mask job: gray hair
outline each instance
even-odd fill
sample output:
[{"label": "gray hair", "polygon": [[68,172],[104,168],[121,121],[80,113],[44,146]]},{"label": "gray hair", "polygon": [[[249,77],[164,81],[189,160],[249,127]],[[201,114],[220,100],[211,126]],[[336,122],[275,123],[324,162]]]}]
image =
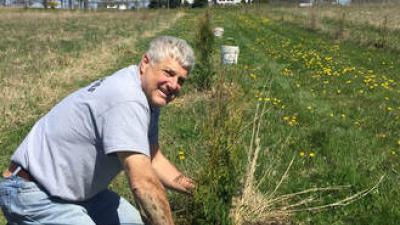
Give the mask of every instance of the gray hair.
[{"label": "gray hair", "polygon": [[185,40],[178,38],[170,36],[160,36],[150,41],[150,46],[147,52],[147,54],[150,59],[152,63],[158,63],[168,56],[175,60],[184,68],[190,72],[195,64],[195,58],[193,50],[189,44]]}]

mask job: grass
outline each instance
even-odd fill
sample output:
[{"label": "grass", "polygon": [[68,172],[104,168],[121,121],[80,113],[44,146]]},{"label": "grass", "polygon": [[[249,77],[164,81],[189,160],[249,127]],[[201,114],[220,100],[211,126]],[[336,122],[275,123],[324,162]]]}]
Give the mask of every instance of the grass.
[{"label": "grass", "polygon": [[[398,67],[400,63],[395,42],[398,23],[387,22],[388,38],[384,48],[351,38],[337,38],[334,34],[340,26],[344,26],[344,33],[376,34],[380,26],[357,20],[350,20],[351,16],[320,19],[317,13],[315,27],[311,30],[300,9],[262,6],[262,8],[224,8],[212,10],[212,26],[224,26],[225,33],[223,38],[215,40],[213,60],[217,78],[214,83],[224,76],[223,82],[207,91],[197,92],[189,81],[182,97],[164,109],[161,119],[160,140],[168,156],[181,169],[198,180],[208,167],[207,154],[214,135],[205,129],[210,118],[221,116],[213,114],[214,105],[225,101],[230,117],[220,117],[227,121],[218,122],[225,125],[240,124],[235,132],[226,132],[226,138],[238,151],[236,158],[240,160],[237,166],[238,185],[242,187],[238,190],[231,206],[241,224],[270,224],[274,222],[298,224],[382,224],[395,225],[400,218],[399,191],[400,151],[399,120],[400,112]],[[161,23],[174,11],[132,13],[91,13],[78,16],[74,13],[48,14],[14,11],[0,14],[17,17],[27,16],[41,18],[36,26],[43,29],[41,34],[34,35],[37,29],[30,29],[31,25],[9,32],[6,39],[0,40],[0,47],[7,50],[7,63],[0,66],[3,93],[2,100],[4,122],[1,131],[1,147],[6,150],[1,162],[4,167],[11,153],[37,117],[68,92],[137,59],[149,37],[159,32],[182,37],[194,44],[197,34],[195,28],[202,10],[191,10],[171,27]],[[239,64],[232,66],[220,66],[219,46],[230,40],[231,36],[240,47]],[[170,193],[177,224],[185,224],[192,213],[191,198]],[[118,177],[111,187],[132,200],[123,177]],[[30,41],[37,41],[43,61],[32,57]],[[6,30],[19,25],[1,19],[0,28]],[[147,21],[149,26],[141,26],[135,18],[157,18]],[[71,30],[69,35],[56,35],[63,32],[48,33],[56,29]],[[357,13],[368,9],[353,7],[347,14]],[[103,41],[104,45],[92,45],[93,38]],[[48,23],[48,15],[63,23]],[[352,196],[358,200],[347,205],[345,200]],[[134,37],[141,32],[148,34],[138,40]],[[320,9],[328,14],[338,9]],[[322,209],[317,207],[334,203],[331,207]],[[382,9],[367,7],[375,13]],[[225,92],[219,100],[212,97]],[[35,23],[27,18],[24,23]],[[250,217],[255,211],[259,217]],[[295,17],[304,19],[296,22]],[[217,130],[218,137],[223,130]],[[215,149],[222,146],[217,143]],[[390,18],[394,17],[384,11]]]},{"label": "grass", "polygon": [[[268,102],[270,110],[264,119],[266,125],[260,128],[260,145],[269,150],[264,157],[260,156],[257,175],[261,177],[266,169],[272,166],[273,174],[260,185],[260,190],[265,193],[274,189],[288,165],[292,157],[296,155],[286,183],[281,185],[280,193],[291,193],[315,187],[326,187],[340,185],[351,185],[350,192],[344,191],[317,198],[320,204],[326,204],[330,201],[340,199],[375,185],[383,174],[386,177],[377,190],[364,198],[348,206],[318,213],[314,212],[296,214],[296,223],[317,224],[395,224],[400,215],[396,203],[383,199],[396,199],[400,196],[397,190],[399,164],[395,163],[399,148],[397,132],[399,115],[398,88],[398,69],[394,66],[399,64],[397,54],[382,49],[366,48],[350,42],[337,42],[327,33],[316,33],[297,24],[279,20],[268,20],[269,12],[255,9],[247,14],[224,14],[224,20],[215,21],[220,25],[224,22],[225,30],[232,30],[231,35],[237,39],[241,48],[241,61],[239,66],[248,79],[254,81],[253,87],[255,100]],[[270,85],[266,92],[259,88],[267,81]],[[368,216],[365,209],[374,209]],[[246,82],[244,77],[239,83]],[[386,215],[381,218],[378,214]],[[254,65],[258,63],[265,65]]]},{"label": "grass", "polygon": [[[336,39],[330,30],[322,28],[310,29],[307,24],[279,19],[270,9],[244,8],[224,8],[215,10],[212,15],[214,26],[223,26],[225,30],[224,38],[215,42],[216,56],[219,46],[233,36],[240,48],[239,65],[221,68],[226,76],[226,85],[233,84],[232,89],[239,91],[241,97],[235,100],[236,106],[243,110],[243,124],[251,124],[258,104],[266,104],[258,134],[259,153],[256,159],[254,185],[249,194],[245,196],[246,180],[251,174],[245,174],[246,156],[237,167],[242,168],[242,191],[232,205],[235,210],[238,205],[247,210],[240,211],[242,224],[271,224],[275,222],[301,224],[396,224],[400,216],[399,205],[390,199],[398,199],[400,194],[396,189],[399,179],[399,138],[398,133],[400,109],[398,82],[399,60],[391,42],[386,48],[367,46],[363,43],[349,39]],[[177,133],[173,143],[181,147],[165,146],[168,152],[176,152],[183,147],[187,155],[183,163],[176,156],[175,161],[192,174],[205,167],[198,149],[204,149],[206,140],[192,143],[194,136],[186,138]],[[165,110],[167,114],[181,110],[189,117],[198,119],[188,119],[192,127],[201,127],[205,112],[188,99],[185,104],[179,104],[179,109],[172,105]],[[236,144],[243,149],[249,149],[252,131],[251,126],[244,126]],[[166,127],[173,130],[188,126],[169,117]],[[361,24],[352,28],[366,33],[375,32],[375,28]],[[210,103],[206,99],[198,98],[205,109]],[[285,17],[289,10],[280,11]],[[243,199],[244,205],[238,204]]]},{"label": "grass", "polygon": [[385,47],[391,50],[399,51],[400,35],[400,17],[396,13],[399,9],[398,3],[383,3],[381,4],[356,4],[344,7],[326,6],[309,8],[287,7],[267,7],[260,9],[269,14],[270,17],[276,20],[283,20],[287,22],[310,28],[314,30],[329,34],[337,39],[342,39],[369,47]]}]

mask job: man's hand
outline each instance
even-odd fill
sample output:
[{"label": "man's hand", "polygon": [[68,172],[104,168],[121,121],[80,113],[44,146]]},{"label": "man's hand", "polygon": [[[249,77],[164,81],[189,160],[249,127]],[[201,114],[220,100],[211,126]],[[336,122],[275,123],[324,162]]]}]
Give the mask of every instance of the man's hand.
[{"label": "man's hand", "polygon": [[129,180],[130,186],[136,202],[139,208],[142,218],[147,225],[173,225],[172,213],[168,202],[164,188],[154,171],[152,167],[150,157],[142,154],[128,153],[117,153],[124,167]]},{"label": "man's hand", "polygon": [[152,145],[152,166],[155,172],[162,183],[166,187],[173,190],[188,194],[191,194],[193,189],[196,187],[195,182],[191,179],[183,175],[162,153],[158,145]]},{"label": "man's hand", "polygon": [[190,178],[189,178],[182,174],[179,175],[173,179],[173,183],[175,183],[177,188],[177,190],[190,195],[195,187],[196,187],[195,182]]}]

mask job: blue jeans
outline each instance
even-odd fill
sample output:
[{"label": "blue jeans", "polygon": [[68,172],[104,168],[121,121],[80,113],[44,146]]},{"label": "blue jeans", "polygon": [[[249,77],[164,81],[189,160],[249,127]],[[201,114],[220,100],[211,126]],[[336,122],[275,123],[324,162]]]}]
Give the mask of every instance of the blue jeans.
[{"label": "blue jeans", "polygon": [[76,225],[143,225],[139,212],[126,200],[110,190],[103,191],[87,201],[79,202],[70,202],[49,196],[43,189],[34,182],[26,181],[25,179],[15,176],[11,176],[0,181],[0,205],[7,220],[10,225]]}]

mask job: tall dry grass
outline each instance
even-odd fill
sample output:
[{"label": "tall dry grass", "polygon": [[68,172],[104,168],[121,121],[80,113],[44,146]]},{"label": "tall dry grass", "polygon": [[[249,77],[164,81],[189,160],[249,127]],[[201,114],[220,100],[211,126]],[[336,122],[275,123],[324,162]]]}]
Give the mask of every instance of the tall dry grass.
[{"label": "tall dry grass", "polygon": [[400,4],[392,3],[381,3],[379,4],[356,4],[344,7],[328,5],[317,6],[308,8],[290,7],[266,7],[261,10],[275,20],[279,20],[299,24],[312,31],[320,31],[329,34],[338,40],[347,40],[361,44],[370,47],[385,48],[396,51],[400,51],[400,13]]}]

